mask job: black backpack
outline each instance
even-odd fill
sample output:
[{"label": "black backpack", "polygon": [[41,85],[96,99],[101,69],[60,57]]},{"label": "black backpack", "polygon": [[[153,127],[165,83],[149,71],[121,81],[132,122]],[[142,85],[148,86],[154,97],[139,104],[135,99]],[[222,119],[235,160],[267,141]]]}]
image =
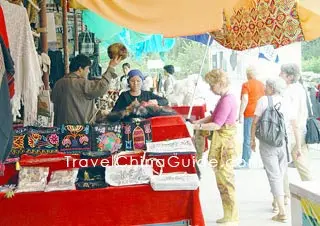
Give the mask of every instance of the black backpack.
[{"label": "black backpack", "polygon": [[264,142],[271,146],[278,147],[280,147],[284,145],[286,141],[286,130],[284,118],[283,114],[279,111],[281,105],[282,104],[278,103],[275,105],[273,105],[273,101],[271,96],[267,96],[268,98],[268,106],[261,116],[257,124],[256,131],[256,136],[259,140]]}]

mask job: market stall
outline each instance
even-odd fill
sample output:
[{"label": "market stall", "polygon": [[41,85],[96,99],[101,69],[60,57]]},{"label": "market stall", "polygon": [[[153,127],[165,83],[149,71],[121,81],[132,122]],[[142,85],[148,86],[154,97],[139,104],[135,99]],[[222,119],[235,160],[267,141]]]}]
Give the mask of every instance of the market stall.
[{"label": "market stall", "polygon": [[[150,184],[133,184],[129,186],[110,186],[94,189],[71,190],[46,192],[32,192],[17,193],[9,200],[4,193],[0,193],[0,210],[2,214],[0,225],[20,225],[22,221],[26,225],[48,225],[48,221],[52,225],[95,225],[103,223],[105,225],[119,225],[148,224],[178,222],[187,222],[192,225],[204,225],[204,221],[199,198],[199,188],[158,191]],[[115,153],[108,157],[96,159],[84,159],[78,154],[55,153],[33,156],[25,154],[20,157],[20,169],[31,167],[42,168],[49,168],[48,178],[52,179],[51,175],[60,170],[67,170],[73,168],[91,167],[103,163],[111,167],[117,165],[128,167],[134,165],[151,164],[155,175],[196,175],[194,152],[188,152],[188,148],[184,148],[185,140],[190,138],[182,116],[168,116],[166,117],[155,117],[151,119],[152,143],[147,143],[150,147],[141,152],[125,151]],[[17,176],[22,172],[15,170],[15,163],[6,164],[6,182],[13,182],[22,179]],[[170,150],[170,141],[175,143],[181,139],[182,154],[178,149],[174,149],[175,153],[161,153],[161,147],[165,147],[164,150]],[[160,153],[147,153],[151,151],[160,150]],[[14,210],[19,206],[19,211]]]}]

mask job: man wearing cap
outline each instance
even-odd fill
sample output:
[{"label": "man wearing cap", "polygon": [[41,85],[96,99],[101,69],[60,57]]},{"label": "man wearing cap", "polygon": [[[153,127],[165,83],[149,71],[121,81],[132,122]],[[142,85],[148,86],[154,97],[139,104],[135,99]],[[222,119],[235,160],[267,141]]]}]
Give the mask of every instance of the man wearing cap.
[{"label": "man wearing cap", "polygon": [[143,91],[142,88],[144,77],[141,71],[136,69],[132,70],[128,73],[128,80],[127,80],[130,90],[122,93],[119,97],[112,111],[122,111],[124,110],[134,102],[147,102],[151,104],[162,106],[164,106],[168,105],[168,101],[164,98],[154,94],[152,92],[148,91]]}]

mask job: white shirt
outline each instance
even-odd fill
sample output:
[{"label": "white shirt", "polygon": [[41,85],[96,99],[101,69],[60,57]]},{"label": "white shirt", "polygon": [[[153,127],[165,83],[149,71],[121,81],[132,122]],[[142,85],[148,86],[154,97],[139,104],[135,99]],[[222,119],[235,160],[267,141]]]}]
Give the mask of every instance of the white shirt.
[{"label": "white shirt", "polygon": [[[262,96],[258,101],[255,111],[254,115],[260,117],[267,108],[268,106],[268,97],[266,96]],[[280,107],[279,111],[284,115],[285,121],[288,117],[288,113],[286,111],[286,107],[284,102],[284,98],[282,96],[278,95],[274,95],[270,97],[272,97],[273,105],[280,103]]]},{"label": "white shirt", "polygon": [[[289,120],[296,120],[298,127],[304,132],[306,132],[306,122],[308,117],[308,113],[306,93],[305,90],[301,84],[297,82],[289,85],[284,94]],[[288,131],[292,131],[292,127],[288,127]]]}]

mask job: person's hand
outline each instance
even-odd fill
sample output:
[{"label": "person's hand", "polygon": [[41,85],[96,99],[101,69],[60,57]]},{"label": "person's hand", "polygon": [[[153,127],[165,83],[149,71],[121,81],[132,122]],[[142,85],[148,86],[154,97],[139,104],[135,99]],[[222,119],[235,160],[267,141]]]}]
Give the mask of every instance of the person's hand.
[{"label": "person's hand", "polygon": [[256,150],[256,144],[255,139],[251,139],[251,149],[254,153]]},{"label": "person's hand", "polygon": [[301,157],[301,147],[299,148],[294,152],[295,156],[296,160],[297,159]]},{"label": "person's hand", "polygon": [[158,105],[158,101],[155,99],[151,99],[153,100],[149,100],[148,103],[148,104],[153,105]]},{"label": "person's hand", "polygon": [[116,57],[110,60],[109,65],[111,67],[116,67],[121,61],[121,56],[116,56]]}]

